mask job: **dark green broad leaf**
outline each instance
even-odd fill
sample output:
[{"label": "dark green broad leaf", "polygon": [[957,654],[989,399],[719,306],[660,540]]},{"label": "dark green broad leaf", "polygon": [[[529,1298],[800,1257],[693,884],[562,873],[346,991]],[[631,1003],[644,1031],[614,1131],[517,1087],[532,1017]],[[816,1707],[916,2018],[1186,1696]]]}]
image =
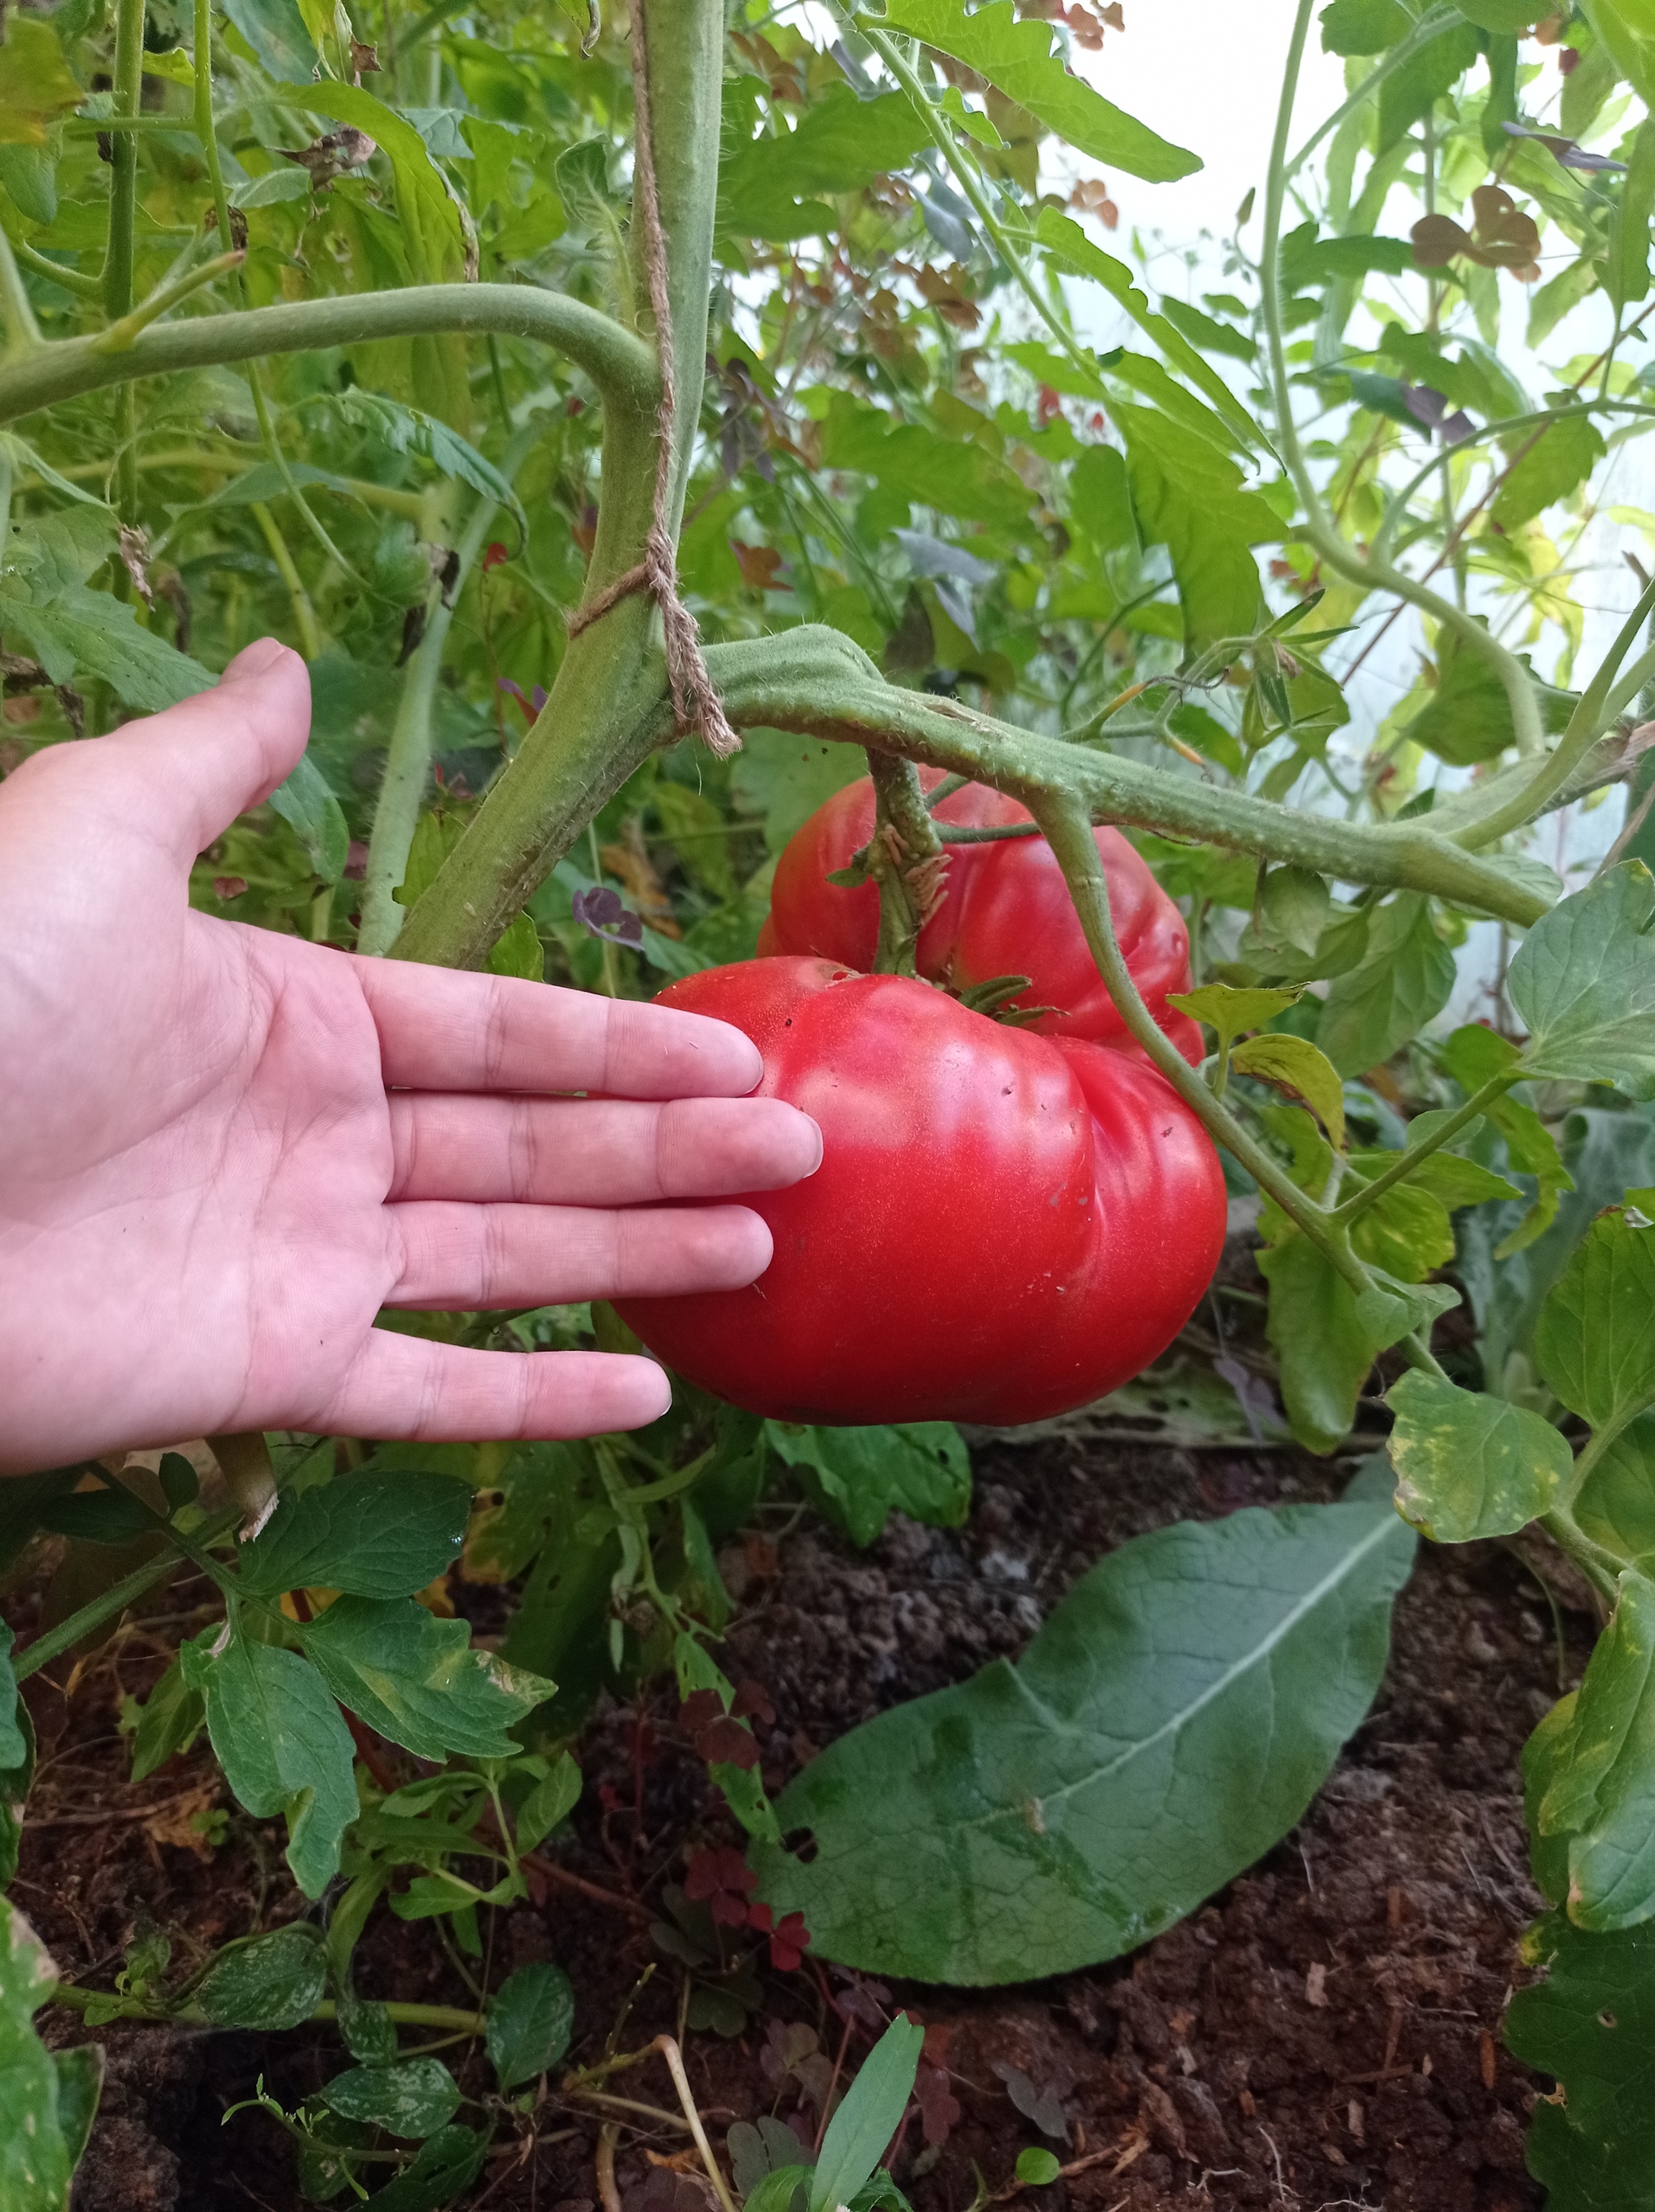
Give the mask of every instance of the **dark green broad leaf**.
[{"label": "dark green broad leaf", "polygon": [[240,1555],[241,1578],[247,1590],[267,1595],[301,1587],[332,1589],[364,1598],[390,1599],[412,1595],[446,1572],[460,1554],[472,1498],[469,1486],[454,1477],[419,1471],[374,1473],[372,1469],[304,1491],[284,1492],[265,1530]]},{"label": "dark green broad leaf", "polygon": [[[1600,1431],[1617,1429],[1655,1400],[1655,1228],[1634,1206],[1609,1210],[1597,1218],[1547,1298],[1534,1337],[1535,1358],[1546,1384],[1564,1404]],[[1632,1195],[1655,1208],[1655,1196],[1641,1192]]]},{"label": "dark green broad leaf", "polygon": [[296,0],[222,0],[223,12],[250,46],[267,74],[279,82],[306,85],[313,81],[317,65],[317,46],[307,29]]},{"label": "dark green broad leaf", "polygon": [[469,1622],[440,1619],[409,1598],[383,1601],[349,1595],[337,1600],[301,1631],[307,1655],[336,1697],[375,1730],[423,1758],[441,1761],[450,1751],[472,1757],[508,1758],[519,1748],[508,1731],[554,1691],[552,1683],[472,1645]]},{"label": "dark green broad leaf", "polygon": [[754,1847],[763,1894],[778,1912],[801,1910],[821,1954],[870,1970],[967,1985],[1022,1980],[1119,1956],[1172,1923],[1257,1857],[1296,1821],[1373,1696],[1387,1657],[1390,1601],[1409,1575],[1415,1543],[1383,1494],[1351,1503],[1242,1512],[1210,1525],[1178,1524],[1125,1544],[1084,1577],[1053,1613],[1019,1662],[995,1662],[969,1682],[895,1708],[842,1738],[800,1773],[776,1808],[782,1831],[810,1830],[816,1851],[808,1863],[777,1848]]},{"label": "dark green broad leaf", "polygon": [[332,2078],[322,2089],[323,2100],[342,2118],[378,2126],[404,2139],[418,2140],[431,2136],[452,2120],[460,2101],[460,2091],[447,2067],[435,2058],[414,2058],[392,2066],[358,2066]]},{"label": "dark green broad leaf", "polygon": [[957,1430],[949,1423],[847,1428],[800,1427],[773,1421],[766,1425],[767,1438],[779,1456],[799,1473],[814,1504],[862,1547],[876,1541],[891,1510],[899,1510],[928,1526],[960,1527],[969,1513],[971,1486],[969,1457]]},{"label": "dark green broad leaf", "polygon": [[1319,15],[1323,51],[1347,57],[1377,55],[1402,38],[1413,27],[1413,18],[1400,0],[1332,0]]},{"label": "dark green broad leaf", "polygon": [[895,2134],[911,2095],[925,2031],[904,2014],[897,2014],[867,2055],[828,2125],[809,2187],[807,2212],[836,2212],[836,2208],[850,2205],[874,2173],[881,2154]]},{"label": "dark green broad leaf", "polygon": [[582,1786],[581,1771],[568,1751],[559,1753],[545,1775],[515,1810],[514,1826],[520,1851],[533,1850],[564,1819],[578,1802]]},{"label": "dark green broad leaf", "polygon": [[1433,927],[1427,900],[1404,893],[1379,908],[1370,917],[1367,952],[1360,963],[1331,984],[1317,1033],[1317,1044],[1341,1074],[1353,1077],[1386,1061],[1439,1012],[1451,996],[1456,973],[1452,953]]},{"label": "dark green broad leaf", "polygon": [[1270,1285],[1267,1334],[1278,1358],[1283,1404],[1295,1437],[1307,1449],[1323,1455],[1339,1448],[1349,1434],[1362,1385],[1382,1345],[1379,1326],[1389,1316],[1358,1313],[1357,1295],[1317,1247],[1296,1231],[1256,1255],[1258,1267]]},{"label": "dark green broad leaf", "polygon": [[343,809],[310,754],[305,753],[287,778],[271,796],[270,804],[295,830],[307,851],[317,874],[327,884],[335,884],[341,879],[349,858],[350,833]]},{"label": "dark green broad leaf", "polygon": [[286,1814],[290,1831],[287,1861],[305,1894],[318,1897],[338,1870],[343,1832],[357,1811],[351,1738],[333,1696],[315,1668],[293,1651],[253,1642],[226,1628],[205,1631],[179,1650],[186,1685],[203,1693],[212,1747],[235,1797],[257,1819]]},{"label": "dark green broad leaf", "polygon": [[567,1973],[555,1965],[531,1964],[518,1969],[507,1978],[488,2006],[484,2043],[501,2090],[506,2092],[557,2065],[569,2048],[574,2024],[574,1995]]},{"label": "dark green broad leaf", "polygon": [[195,1991],[195,2002],[217,2026],[271,2032],[291,2028],[309,2019],[325,1994],[327,1979],[326,1951],[319,1932],[301,1922],[227,1948],[220,1953]]},{"label": "dark green broad leaf", "polygon": [[[385,395],[354,387],[326,395],[326,404],[350,426],[379,440],[393,453],[415,453],[429,460],[441,473],[461,482],[508,509],[526,538],[528,523],[519,497],[499,470],[456,431],[437,418]],[[326,88],[330,106],[341,104],[354,88],[335,85]],[[435,176],[421,145],[418,156],[429,172]]]},{"label": "dark green broad leaf", "polygon": [[40,662],[54,684],[70,684],[100,677],[125,703],[144,711],[158,711],[211,688],[216,680],[208,670],[181,653],[156,633],[139,627],[132,607],[79,583],[66,583],[43,601],[39,584],[32,599],[19,592],[0,591],[0,620]]},{"label": "dark green broad leaf", "polygon": [[1512,465],[1494,501],[1489,513],[1494,522],[1506,530],[1517,528],[1575,491],[1589,477],[1607,450],[1602,435],[1583,407],[1562,409]]},{"label": "dark green broad leaf", "polygon": [[[1438,683],[1425,707],[1408,726],[1409,738],[1452,765],[1465,766],[1494,759],[1516,740],[1510,699],[1497,673],[1475,649],[1445,632],[1438,647]],[[1576,703],[1573,695],[1535,680],[1533,685],[1544,728],[1554,735],[1566,726]]]},{"label": "dark green broad leaf", "polygon": [[1538,2100],[1525,2153],[1530,2172],[1547,2191],[1549,2212],[1655,2212],[1655,1925],[1608,1935],[1587,1933],[1554,1911],[1529,1930],[1523,1943],[1525,1963],[1545,1969],[1545,1980],[1516,1993],[1507,2010],[1504,2039],[1519,2061],[1556,2080],[1563,2097]]},{"label": "dark green broad leaf", "polygon": [[1262,497],[1243,489],[1243,473],[1227,453],[1163,416],[1135,406],[1119,405],[1112,411],[1124,441],[1134,510],[1146,543],[1166,545],[1177,580],[1189,650],[1195,651],[1221,637],[1245,635],[1256,625],[1260,587],[1252,545],[1280,538],[1282,524]]},{"label": "dark green broad leaf", "polygon": [[367,2201],[382,2212],[438,2212],[464,2195],[481,2172],[490,2144],[490,2133],[453,2124],[441,2129],[425,2142],[412,2165]]},{"label": "dark green broad leaf", "polygon": [[145,1778],[192,1741],[204,1720],[204,1703],[199,1692],[186,1683],[179,1659],[174,1658],[152,1690],[141,1711],[133,1740],[132,1781],[137,1782]]},{"label": "dark green broad leaf", "polygon": [[[1365,234],[1317,239],[1312,223],[1281,241],[1282,283],[1290,293],[1311,292],[1334,282],[1356,282],[1371,272],[1398,276],[1415,269],[1411,240]],[[1408,417],[1417,428],[1417,416]]]},{"label": "dark green broad leaf", "polygon": [[1548,1736],[1547,1782],[1538,1802],[1536,1826],[1540,1838],[1567,1838],[1567,1911],[1575,1925],[1600,1932],[1634,1927],[1655,1917],[1655,1583],[1630,1569],[1621,1577],[1615,1612],[1595,1647],[1579,1689],[1556,1710]]},{"label": "dark green broad leaf", "polygon": [[155,1532],[155,1524],[137,1498],[123,1487],[91,1491],[75,1491],[54,1501],[43,1510],[40,1518],[43,1528],[77,1540],[118,1546]]},{"label": "dark green broad leaf", "polygon": [[1150,181],[1174,180],[1202,167],[1198,156],[1170,143],[1098,94],[1051,51],[1051,31],[1044,21],[1017,21],[1010,0],[967,11],[960,0],[890,0],[884,21],[890,28],[913,37],[974,70],[1083,155]]},{"label": "dark green broad leaf", "polygon": [[[791,131],[780,136],[761,135],[726,161],[720,172],[719,226],[744,236],[789,238],[801,234],[794,202],[816,193],[835,198],[865,188],[881,175],[906,169],[920,149],[931,143],[929,131],[904,93],[891,93],[861,100],[849,86],[840,82],[807,106]],[[837,224],[833,210],[818,205],[806,215]]]},{"label": "dark green broad leaf", "polygon": [[1655,1099],[1655,945],[1646,934],[1655,907],[1655,880],[1640,862],[1618,864],[1580,892],[1563,900],[1531,928],[1511,963],[1508,994],[1530,1032],[1522,1059],[1524,1072],[1567,1079],[1609,1082],[1636,1100]]},{"label": "dark green broad leaf", "polygon": [[1515,1532],[1553,1507],[1570,1474],[1573,1455],[1559,1431],[1536,1413],[1494,1397],[1461,1389],[1441,1377],[1411,1369],[1391,1387],[1387,1401],[1396,1418],[1388,1447],[1398,1479],[1395,1504],[1402,1516],[1433,1540],[1452,1543]]},{"label": "dark green broad leaf", "polygon": [[1018,534],[1025,529],[1032,498],[1015,472],[978,445],[952,442],[917,423],[900,423],[882,410],[842,392],[835,393],[822,424],[822,458],[829,467],[858,471],[873,479],[884,496],[931,507],[940,512]]},{"label": "dark green broad leaf", "polygon": [[33,2016],[58,1979],[52,1961],[21,1911],[0,1896],[0,2204],[14,2212],[66,2212],[72,2168],[71,2152],[63,2127],[58,2072],[33,2027]]},{"label": "dark green broad leaf", "polygon": [[1377,152],[1382,155],[1426,116],[1479,59],[1482,45],[1476,29],[1462,21],[1427,43],[1385,78],[1380,88]]},{"label": "dark green broad leaf", "polygon": [[1579,1527],[1591,1538],[1647,1576],[1655,1578],[1655,1415],[1637,1418],[1603,1449],[1585,1477],[1570,1508]]}]

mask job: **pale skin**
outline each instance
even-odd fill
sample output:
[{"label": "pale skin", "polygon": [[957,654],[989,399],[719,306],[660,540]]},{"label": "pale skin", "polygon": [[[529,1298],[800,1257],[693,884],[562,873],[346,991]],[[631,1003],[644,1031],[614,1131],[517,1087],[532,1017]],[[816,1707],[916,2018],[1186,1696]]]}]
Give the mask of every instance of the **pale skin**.
[{"label": "pale skin", "polygon": [[374,1326],[381,1307],[478,1310],[745,1285],[770,1263],[770,1232],[751,1209],[718,1200],[794,1182],[820,1163],[817,1125],[782,1102],[747,1097],[762,1073],[758,1050],[735,1029],[700,1017],[517,981],[369,960],[191,911],[190,866],[238,814],[270,795],[304,750],[309,684],[298,657],[267,639],[241,653],[214,691],[102,738],[45,749],[0,785],[0,1473],[206,1435],[274,1428],[385,1439],[557,1438],[642,1425],[667,1407],[667,1378],[648,1358],[581,1352],[514,1355],[435,1344]]}]

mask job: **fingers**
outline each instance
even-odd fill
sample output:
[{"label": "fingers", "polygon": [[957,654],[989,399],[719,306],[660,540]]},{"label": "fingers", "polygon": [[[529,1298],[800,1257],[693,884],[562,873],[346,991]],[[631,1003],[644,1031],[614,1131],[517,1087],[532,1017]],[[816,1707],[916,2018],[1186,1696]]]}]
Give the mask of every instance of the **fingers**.
[{"label": "fingers", "polygon": [[298,654],[266,637],[244,649],[228,666],[216,688],[156,715],[125,725],[94,747],[106,768],[132,766],[132,807],[188,862],[213,842],[239,814],[265,799],[287,777],[304,751],[310,723],[309,676]]},{"label": "fingers", "polygon": [[693,1098],[658,1104],[624,1100],[574,1100],[395,1092],[388,1099],[396,1165],[390,1199],[636,1206],[672,1198],[705,1198],[782,1188],[814,1172],[823,1155],[820,1131],[811,1118],[778,1099]]},{"label": "fingers", "polygon": [[429,1343],[386,1331],[373,1329],[346,1384],[330,1404],[307,1415],[305,1425],[324,1432],[392,1440],[462,1441],[526,1438],[557,1440],[642,1427],[666,1412],[672,1399],[665,1371],[647,1358],[577,1352],[526,1355],[474,1350]]},{"label": "fingers", "polygon": [[759,1051],[744,1034],[727,1023],[666,1008],[513,979],[469,974],[394,961],[358,961],[358,979],[379,1029],[386,1084],[420,1090],[530,1091],[597,1091],[631,1097],[739,1097],[752,1090],[763,1073]]},{"label": "fingers", "polygon": [[405,1203],[390,1209],[403,1244],[402,1270],[386,1304],[396,1307],[474,1311],[631,1296],[664,1296],[744,1287],[765,1270],[772,1255],[770,1231],[759,1216],[747,1208],[728,1206],[609,1212],[588,1207],[460,1204],[435,1201]]}]

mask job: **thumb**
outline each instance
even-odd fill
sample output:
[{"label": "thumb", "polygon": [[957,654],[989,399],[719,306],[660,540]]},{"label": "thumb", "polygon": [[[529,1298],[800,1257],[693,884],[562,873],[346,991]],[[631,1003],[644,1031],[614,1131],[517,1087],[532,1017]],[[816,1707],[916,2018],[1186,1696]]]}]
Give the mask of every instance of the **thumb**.
[{"label": "thumb", "polygon": [[210,845],[238,815],[271,796],[302,756],[310,726],[309,672],[297,653],[267,637],[244,648],[228,665],[216,686],[156,715],[127,724],[95,744],[112,758],[141,767],[142,811],[188,863]]}]

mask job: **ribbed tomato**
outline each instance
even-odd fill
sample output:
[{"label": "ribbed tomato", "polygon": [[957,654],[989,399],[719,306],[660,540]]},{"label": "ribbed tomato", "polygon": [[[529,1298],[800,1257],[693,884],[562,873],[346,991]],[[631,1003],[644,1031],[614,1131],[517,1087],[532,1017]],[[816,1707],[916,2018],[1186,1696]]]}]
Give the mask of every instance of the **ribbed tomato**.
[{"label": "ribbed tomato", "polygon": [[[1096,968],[1055,856],[1044,837],[951,847],[946,893],[919,939],[916,961],[921,975],[960,991],[1003,975],[1028,975],[1031,982],[1015,1004],[1057,1008],[1031,1024],[1039,1033],[1083,1037],[1118,1048],[1135,1049]],[[759,939],[760,954],[815,955],[865,970],[874,963],[879,924],[878,891],[872,883],[853,890],[825,881],[868,842],[875,823],[872,781],[863,778],[835,794],[795,834],[777,861],[770,912]],[[1189,939],[1183,916],[1128,841],[1111,827],[1093,831],[1107,879],[1115,930],[1129,968],[1156,1021],[1192,1063],[1202,1056],[1199,1026],[1165,1005],[1166,994],[1190,988]],[[1030,820],[1021,804],[985,786],[972,783],[939,803],[936,820],[959,826],[999,826]],[[941,780],[940,770],[919,770],[927,791]]]},{"label": "ribbed tomato", "polygon": [[824,1133],[824,1162],[807,1182],[744,1198],[771,1226],[775,1256],[758,1282],[739,1291],[619,1302],[619,1311],[648,1348],[693,1382],[746,1409],[788,1420],[852,1425],[944,1417],[1010,1425],[1089,1402],[1143,1369],[1177,1334],[1212,1276],[1224,1238],[1226,1197],[1220,1161],[1199,1122],[1157,1073],[1122,1054],[997,1024],[919,980],[857,974],[824,959],[773,957],[708,970],[669,986],[660,1002],[732,1021],[764,1054],[761,1094],[782,1098],[815,1116]]}]

